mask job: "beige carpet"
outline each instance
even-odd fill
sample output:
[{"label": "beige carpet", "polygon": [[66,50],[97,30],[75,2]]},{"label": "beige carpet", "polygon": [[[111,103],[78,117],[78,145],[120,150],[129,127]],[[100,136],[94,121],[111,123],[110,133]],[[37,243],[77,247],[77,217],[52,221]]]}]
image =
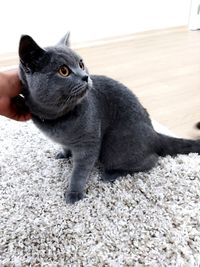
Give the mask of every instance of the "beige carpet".
[{"label": "beige carpet", "polygon": [[90,267],[109,266],[118,267],[125,266],[189,266],[200,266],[200,156],[193,154],[186,156],[179,156],[175,158],[167,157],[160,160],[156,168],[147,173],[139,173],[133,176],[129,175],[120,179],[114,184],[106,184],[99,180],[100,174],[96,168],[92,173],[86,189],[86,198],[73,206],[67,205],[64,200],[63,194],[72,169],[71,163],[65,160],[55,160],[54,157],[57,151],[57,147],[43,136],[31,123],[17,123],[1,117],[0,124],[0,266],[61,266],[83,266]]}]

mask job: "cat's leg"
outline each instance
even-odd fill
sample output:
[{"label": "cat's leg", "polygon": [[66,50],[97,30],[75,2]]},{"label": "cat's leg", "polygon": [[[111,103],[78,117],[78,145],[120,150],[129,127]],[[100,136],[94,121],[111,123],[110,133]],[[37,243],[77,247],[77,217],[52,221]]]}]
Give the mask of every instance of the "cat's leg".
[{"label": "cat's leg", "polygon": [[154,154],[151,154],[147,156],[145,157],[147,158],[145,158],[134,164],[133,163],[132,172],[143,172],[148,171],[153,168],[156,164],[158,160],[158,155],[153,153]]},{"label": "cat's leg", "polygon": [[111,183],[115,181],[115,180],[121,176],[127,175],[128,173],[127,171],[119,170],[104,170],[103,174],[102,175],[102,180],[105,182],[111,182]]},{"label": "cat's leg", "polygon": [[97,147],[90,148],[86,147],[85,149],[81,148],[80,148],[76,151],[72,150],[73,156],[73,169],[71,178],[69,183],[69,187],[65,195],[66,202],[72,204],[79,200],[83,198],[86,181],[94,165],[98,158],[98,154],[99,152],[97,148]]},{"label": "cat's leg", "polygon": [[58,152],[57,156],[56,154],[56,159],[67,159],[71,157],[72,155],[71,151],[69,149],[65,148],[63,148],[62,151]]},{"label": "cat's leg", "polygon": [[151,154],[144,159],[130,163],[128,163],[128,162],[118,166],[119,169],[118,170],[116,165],[115,168],[116,169],[105,169],[104,174],[103,172],[102,180],[108,182],[114,182],[118,177],[127,175],[129,173],[142,172],[147,171],[154,167],[158,159],[158,156],[155,154]]}]

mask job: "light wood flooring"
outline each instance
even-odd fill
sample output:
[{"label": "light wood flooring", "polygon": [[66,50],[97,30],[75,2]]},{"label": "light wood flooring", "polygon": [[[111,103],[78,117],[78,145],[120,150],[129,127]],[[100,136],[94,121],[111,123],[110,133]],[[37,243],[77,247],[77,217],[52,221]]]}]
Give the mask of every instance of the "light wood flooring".
[{"label": "light wood flooring", "polygon": [[[141,33],[130,36],[110,40],[106,40],[77,48],[76,49],[83,57],[87,66],[92,74],[101,74],[109,76],[122,82],[130,88],[139,98],[150,114],[152,118],[163,124],[179,136],[196,138],[200,135],[200,131],[194,129],[194,124],[200,120],[200,31],[188,31],[186,27],[179,27],[170,29]],[[18,59],[16,54],[0,55],[0,66],[7,66],[17,64]]]}]

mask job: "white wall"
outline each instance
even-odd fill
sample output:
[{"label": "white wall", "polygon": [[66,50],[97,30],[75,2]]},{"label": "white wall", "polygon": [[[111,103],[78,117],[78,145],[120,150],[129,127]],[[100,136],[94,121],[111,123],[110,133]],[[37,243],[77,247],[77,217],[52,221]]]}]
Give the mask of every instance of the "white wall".
[{"label": "white wall", "polygon": [[56,0],[5,0],[1,2],[0,29],[0,34],[1,38],[0,45],[0,53],[11,51],[17,51],[18,43],[21,34],[29,34],[39,42],[43,46],[53,44],[63,36],[67,30],[71,31],[72,44],[77,43],[111,37],[125,35],[141,31],[171,27],[182,25],[186,25],[188,21],[190,5],[190,0]]},{"label": "white wall", "polygon": [[200,0],[192,0],[191,3],[190,19],[189,22],[189,29],[194,30],[200,29]]}]

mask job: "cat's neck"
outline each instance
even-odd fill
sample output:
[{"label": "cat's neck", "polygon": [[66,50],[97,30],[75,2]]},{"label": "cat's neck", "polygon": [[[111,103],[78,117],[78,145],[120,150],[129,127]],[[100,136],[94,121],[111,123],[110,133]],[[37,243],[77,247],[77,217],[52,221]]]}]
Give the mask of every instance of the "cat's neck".
[{"label": "cat's neck", "polygon": [[52,115],[48,116],[44,116],[41,114],[32,113],[33,120],[38,120],[42,123],[54,123],[60,121],[65,121],[70,119],[74,119],[79,116],[81,105],[76,105],[73,109],[67,110],[61,115],[60,116]]}]

